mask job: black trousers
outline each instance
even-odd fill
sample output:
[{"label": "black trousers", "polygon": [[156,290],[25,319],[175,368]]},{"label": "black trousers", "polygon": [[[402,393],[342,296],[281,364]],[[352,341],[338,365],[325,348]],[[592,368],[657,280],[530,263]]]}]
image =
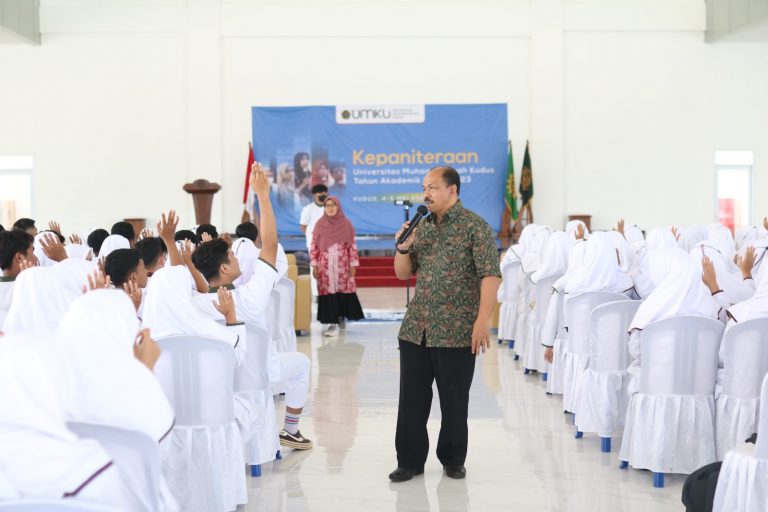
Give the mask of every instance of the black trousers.
[{"label": "black trousers", "polygon": [[476,358],[469,348],[427,348],[423,339],[421,346],[400,339],[400,389],[396,437],[395,442],[399,467],[417,470],[423,469],[429,450],[427,424],[432,402],[432,383],[436,380],[442,415],[441,427],[436,450],[437,457],[444,466],[464,465],[468,444],[468,428],[467,424],[469,392],[474,372]]}]

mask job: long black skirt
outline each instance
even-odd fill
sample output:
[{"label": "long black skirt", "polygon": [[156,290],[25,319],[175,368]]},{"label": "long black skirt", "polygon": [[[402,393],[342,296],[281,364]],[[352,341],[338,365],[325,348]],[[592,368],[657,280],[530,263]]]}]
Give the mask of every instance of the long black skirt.
[{"label": "long black skirt", "polygon": [[364,314],[362,308],[356,293],[336,293],[334,294],[320,295],[318,298],[318,309],[317,320],[323,324],[334,324],[339,322],[339,319],[344,318],[351,321],[364,319]]}]

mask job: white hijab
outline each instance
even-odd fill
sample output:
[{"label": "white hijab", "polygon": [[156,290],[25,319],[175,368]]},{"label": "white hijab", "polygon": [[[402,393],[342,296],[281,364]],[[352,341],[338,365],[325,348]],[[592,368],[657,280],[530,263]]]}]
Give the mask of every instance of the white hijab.
[{"label": "white hijab", "polygon": [[768,317],[768,265],[762,265],[757,274],[755,281],[756,290],[753,296],[728,308],[729,315],[737,322],[742,322],[756,318],[764,318]]},{"label": "white hijab", "polygon": [[173,428],[174,412],[162,388],[152,372],[134,356],[133,347],[140,326],[132,302],[124,292],[117,290],[97,290],[83,295],[74,301],[68,311],[61,320],[58,331],[61,354],[71,372],[69,381],[73,385],[68,389],[67,412],[72,420],[89,423],[104,424],[142,432],[158,442]]},{"label": "white hijab", "polygon": [[732,235],[729,229],[724,226],[719,224],[716,224],[709,227],[707,240],[705,241],[712,247],[716,248],[723,256],[727,264],[727,268],[732,272],[736,270],[734,259],[736,252],[736,246]]},{"label": "white hijab", "polygon": [[758,240],[759,236],[759,231],[757,226],[746,226],[736,230],[734,239],[736,248],[740,250],[753,243]]},{"label": "white hijab", "polygon": [[620,269],[614,244],[609,233],[599,232],[593,234],[586,243],[586,247],[583,264],[568,281],[565,287],[565,292],[573,295],[593,291],[623,292],[632,288],[633,284],[631,278]]},{"label": "white hijab", "polygon": [[120,235],[109,235],[104,241],[100,249],[99,254],[99,259],[105,260],[110,253],[118,249],[130,249],[130,242],[124,237]]},{"label": "white hijab", "polygon": [[568,262],[565,274],[558,279],[553,285],[553,288],[559,292],[560,291],[564,290],[567,284],[574,275],[576,275],[584,264],[584,260],[586,253],[587,241],[572,239],[568,257]]},{"label": "white hijab", "polygon": [[92,274],[98,267],[96,263],[92,261],[73,258],[69,258],[52,267],[55,272],[60,283],[68,294],[70,295],[72,300],[82,295],[82,287],[88,285],[88,276]]},{"label": "white hijab", "polygon": [[642,230],[635,225],[629,225],[624,227],[624,236],[627,243],[631,246],[645,241],[645,239]]},{"label": "white hijab", "polygon": [[537,270],[541,262],[546,244],[551,234],[551,228],[543,225],[535,225],[529,240],[527,242],[528,245],[525,249],[525,254],[522,261],[521,268],[525,274],[530,274]]},{"label": "white hijab", "polygon": [[65,290],[54,268],[46,267],[33,267],[20,273],[15,282],[12,301],[2,329],[5,333],[24,333],[47,334],[54,333],[61,317],[67,309],[73,297]]},{"label": "white hijab", "polygon": [[65,250],[69,259],[79,259],[86,260],[91,254],[91,248],[86,245],[80,244],[70,244],[65,246]]},{"label": "white hijab", "polygon": [[64,414],[57,390],[57,386],[50,377],[41,357],[40,346],[54,343],[53,339],[40,339],[27,335],[9,335],[2,338],[0,345],[0,470],[13,492],[11,496],[0,495],[0,500],[14,497],[57,499],[76,490],[89,478],[111,462],[109,455],[95,440],[81,440],[66,428]]},{"label": "white hijab", "polygon": [[719,308],[701,279],[701,274],[690,261],[685,252],[677,247],[670,249],[657,249],[648,253],[651,278],[655,287],[653,291],[640,305],[630,325],[630,331],[634,329],[643,329],[652,322],[676,316],[700,316],[716,319]]},{"label": "white hijab", "polygon": [[192,301],[192,278],[188,270],[182,266],[173,266],[158,270],[149,281],[144,302],[142,323],[144,327],[149,327],[155,339],[178,335],[195,335],[224,341],[232,346],[245,347],[244,343],[238,343],[238,335],[215,321],[200,315]]},{"label": "white hijab", "polygon": [[232,250],[237,260],[242,274],[232,282],[236,287],[244,285],[249,281],[255,271],[260,252],[253,242],[247,238],[241,237],[232,243]]},{"label": "white hijab", "polygon": [[649,249],[667,249],[678,248],[678,245],[674,235],[669,228],[663,227],[658,227],[651,230],[646,238],[646,247]]},{"label": "white hijab", "polygon": [[540,280],[556,276],[561,276],[565,274],[568,266],[568,257],[572,242],[568,235],[563,231],[556,231],[551,234],[547,241],[546,248],[544,249],[541,263],[531,277],[532,282],[536,283]]},{"label": "white hijab", "polygon": [[565,229],[566,234],[568,234],[572,241],[576,241],[576,233],[579,226],[582,226],[584,230],[584,240],[588,239],[590,234],[589,230],[584,222],[579,220],[572,220],[567,223]]},{"label": "white hijab", "polygon": [[627,240],[622,234],[617,231],[609,231],[605,233],[610,239],[617,252],[619,260],[620,268],[625,273],[630,271],[634,263],[634,254],[631,249]]}]

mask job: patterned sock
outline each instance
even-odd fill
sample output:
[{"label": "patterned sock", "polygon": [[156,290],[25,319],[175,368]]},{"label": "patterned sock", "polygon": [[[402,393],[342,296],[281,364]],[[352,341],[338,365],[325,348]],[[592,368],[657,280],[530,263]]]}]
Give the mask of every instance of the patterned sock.
[{"label": "patterned sock", "polygon": [[294,414],[286,412],[284,423],[284,430],[291,434],[296,434],[298,431],[298,425],[300,417],[300,414]]}]

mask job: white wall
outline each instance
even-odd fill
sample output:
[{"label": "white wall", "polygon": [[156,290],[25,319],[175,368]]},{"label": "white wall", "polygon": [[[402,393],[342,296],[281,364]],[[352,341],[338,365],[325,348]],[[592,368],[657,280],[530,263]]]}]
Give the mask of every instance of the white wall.
[{"label": "white wall", "polygon": [[704,1],[679,0],[483,2],[366,2],[169,0],[125,2],[106,0],[41,0],[42,46],[0,45],[0,154],[32,154],[35,158],[35,215],[41,222],[56,217],[67,231],[108,224],[119,218],[139,216],[155,220],[162,209],[178,208],[186,225],[194,223],[191,200],[180,186],[196,178],[207,178],[224,186],[215,199],[213,222],[231,230],[238,221],[247,144],[250,139],[250,107],[256,105],[299,105],[353,103],[507,103],[516,164],[521,165],[526,138],[532,141],[536,221],[560,226],[568,213],[593,213],[595,227],[607,227],[618,215],[644,226],[712,221],[714,211],[714,150],[719,149],[754,149],[755,216],[764,214],[761,198],[768,188],[764,119],[768,109],[768,44],[704,44]]}]

